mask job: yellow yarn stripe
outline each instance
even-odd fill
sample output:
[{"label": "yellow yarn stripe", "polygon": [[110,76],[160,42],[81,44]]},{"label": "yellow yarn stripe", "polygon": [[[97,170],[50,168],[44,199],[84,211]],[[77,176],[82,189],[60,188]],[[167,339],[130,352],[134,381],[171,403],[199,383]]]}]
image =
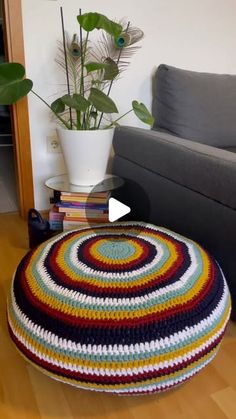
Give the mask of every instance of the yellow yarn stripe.
[{"label": "yellow yarn stripe", "polygon": [[179,375],[180,377],[189,370],[193,368],[197,368],[197,366],[203,362],[208,362],[209,357],[215,356],[219,349],[219,346],[213,350],[200,359],[201,360],[196,361],[189,366],[181,370],[174,373],[144,381],[141,381],[137,383],[125,384],[108,385],[92,383],[87,383],[68,378],[49,372],[43,368],[31,361],[16,347],[21,356],[34,367],[48,376],[57,380],[63,381],[71,384],[78,387],[86,389],[101,389],[102,391],[111,390],[125,389],[132,388],[138,388],[149,384],[160,385],[164,380],[169,379],[167,380],[175,379]]},{"label": "yellow yarn stripe", "polygon": [[26,275],[27,281],[32,292],[35,297],[44,304],[63,313],[86,319],[102,320],[109,319],[120,321],[126,319],[131,319],[143,317],[149,314],[165,311],[170,307],[172,308],[185,303],[197,296],[205,284],[208,280],[208,274],[210,263],[208,256],[203,250],[199,248],[202,255],[203,269],[202,273],[191,289],[183,296],[176,296],[173,303],[173,300],[141,309],[133,311],[128,310],[111,312],[107,310],[99,311],[83,308],[76,308],[72,305],[64,304],[60,303],[57,298],[49,296],[39,288],[32,271],[31,270],[31,264],[29,264],[26,270]]},{"label": "yellow yarn stripe", "polygon": [[[161,240],[168,248],[170,256],[166,262],[158,271],[159,272],[154,272],[144,276],[143,278],[139,278],[131,283],[113,282],[109,284],[109,288],[115,288],[119,287],[124,288],[129,288],[132,286],[139,286],[147,283],[155,278],[163,276],[171,267],[176,261],[178,257],[178,255],[174,245],[172,243]],[[56,263],[60,268],[70,279],[72,281],[78,282],[79,281],[85,281],[86,283],[95,285],[100,288],[104,288],[104,282],[98,278],[91,275],[91,279],[85,276],[80,275],[68,267],[66,262],[64,259],[64,255],[68,245],[69,240],[68,242],[62,244],[60,250],[56,259],[55,260]],[[34,263],[34,259],[38,261],[38,254],[37,250],[31,261],[30,266],[28,266],[26,272],[27,277],[30,272],[30,268]]]},{"label": "yellow yarn stripe", "polygon": [[179,349],[176,349],[165,354],[165,353],[143,360],[138,360],[117,362],[111,361],[103,362],[88,360],[79,360],[76,358],[70,357],[69,354],[65,355],[56,353],[56,352],[33,340],[30,332],[27,333],[23,331],[14,316],[13,307],[10,308],[8,314],[11,324],[12,330],[21,336],[24,340],[26,345],[29,344],[36,350],[40,352],[44,356],[49,356],[53,359],[65,363],[70,363],[76,366],[95,368],[105,368],[117,370],[124,368],[129,368],[144,367],[173,359],[177,357],[182,356],[188,352],[193,350],[199,347],[216,334],[223,326],[226,322],[229,316],[231,307],[230,298],[228,300],[223,317],[219,322],[216,327],[193,343],[183,346]]}]

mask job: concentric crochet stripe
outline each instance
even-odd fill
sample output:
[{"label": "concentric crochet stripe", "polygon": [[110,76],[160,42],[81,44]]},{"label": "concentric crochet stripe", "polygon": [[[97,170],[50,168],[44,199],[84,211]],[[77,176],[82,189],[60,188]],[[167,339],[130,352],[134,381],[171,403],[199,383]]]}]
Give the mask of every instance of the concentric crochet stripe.
[{"label": "concentric crochet stripe", "polygon": [[100,225],[92,229],[86,228],[62,234],[40,246],[26,255],[19,265],[14,278],[8,304],[8,319],[10,335],[23,356],[44,372],[57,379],[86,389],[124,394],[144,394],[166,390],[187,380],[211,361],[217,352],[230,314],[230,295],[223,275],[218,265],[208,253],[196,243],[166,229],[143,223],[121,223],[117,224]]}]

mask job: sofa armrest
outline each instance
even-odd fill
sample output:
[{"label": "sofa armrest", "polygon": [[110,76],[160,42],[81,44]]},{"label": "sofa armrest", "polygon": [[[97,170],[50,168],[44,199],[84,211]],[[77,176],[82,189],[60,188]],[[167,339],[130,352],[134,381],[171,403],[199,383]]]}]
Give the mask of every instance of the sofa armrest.
[{"label": "sofa armrest", "polygon": [[118,155],[166,178],[230,207],[236,210],[236,154],[231,152],[177,137],[163,132],[138,128],[126,127],[118,127],[115,131],[113,143],[115,155]]}]

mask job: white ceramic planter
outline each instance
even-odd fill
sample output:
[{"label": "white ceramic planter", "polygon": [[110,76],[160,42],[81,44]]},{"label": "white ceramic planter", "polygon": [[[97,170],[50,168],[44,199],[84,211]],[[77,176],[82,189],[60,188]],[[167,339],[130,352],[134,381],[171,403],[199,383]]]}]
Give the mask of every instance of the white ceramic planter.
[{"label": "white ceramic planter", "polygon": [[58,128],[57,131],[61,146],[67,170],[70,183],[76,185],[95,185],[103,180],[105,175],[113,139],[114,128],[102,130],[83,130],[79,131],[75,130],[67,130],[62,128]]}]

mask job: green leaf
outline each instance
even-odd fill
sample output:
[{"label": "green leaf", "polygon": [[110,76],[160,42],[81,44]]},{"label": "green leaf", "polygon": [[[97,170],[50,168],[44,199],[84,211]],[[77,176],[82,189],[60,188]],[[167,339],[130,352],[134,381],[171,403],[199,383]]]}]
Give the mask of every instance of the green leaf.
[{"label": "green leaf", "polygon": [[79,94],[73,94],[72,98],[69,94],[65,95],[61,98],[62,101],[65,105],[78,111],[83,111],[84,113],[89,106],[90,106],[90,102],[81,95]]},{"label": "green leaf", "polygon": [[102,29],[112,36],[116,37],[117,36],[121,33],[123,29],[121,25],[113,21],[108,19],[106,16],[102,15],[100,15],[100,19],[99,20],[97,29]]},{"label": "green leaf", "polygon": [[51,109],[57,114],[61,113],[65,111],[65,105],[61,99],[62,98],[59,98],[55,100],[51,105]]},{"label": "green leaf", "polygon": [[86,69],[88,73],[95,71],[102,70],[104,70],[104,74],[103,79],[104,81],[109,80],[113,80],[119,73],[119,69],[117,63],[110,58],[108,58],[110,57],[106,58],[104,63],[94,62],[90,62],[86,64],[85,65]]},{"label": "green leaf", "polygon": [[85,31],[89,32],[93,30],[97,27],[99,20],[99,15],[98,13],[94,13],[90,12],[92,13],[86,13],[82,15],[77,16],[77,19],[80,25]]},{"label": "green leaf", "polygon": [[151,126],[153,126],[154,120],[153,116],[151,114],[144,104],[136,101],[133,101],[132,104],[133,110],[136,116],[143,122]]},{"label": "green leaf", "polygon": [[0,105],[10,105],[17,102],[20,99],[27,95],[33,87],[33,82],[29,79],[24,79],[25,73],[25,69],[21,64],[17,63],[2,63],[0,66]]},{"label": "green leaf", "polygon": [[94,62],[90,62],[86,64],[85,63],[85,67],[88,73],[99,70],[102,70],[106,68],[107,66],[108,65],[104,63]]},{"label": "green leaf", "polygon": [[89,32],[94,30],[95,29],[102,29],[106,32],[115,37],[118,37],[122,30],[123,29],[121,25],[109,19],[104,15],[94,12],[95,13],[90,12],[92,13],[86,13],[82,15],[77,16],[77,19],[80,25],[85,31]]},{"label": "green leaf", "polygon": [[88,99],[99,112],[110,113],[118,113],[118,110],[113,100],[101,91],[95,88],[91,88],[90,90],[90,94]]},{"label": "green leaf", "polygon": [[106,65],[103,80],[114,80],[115,78],[119,73],[119,69],[117,63],[109,57],[108,56],[105,60]]}]

